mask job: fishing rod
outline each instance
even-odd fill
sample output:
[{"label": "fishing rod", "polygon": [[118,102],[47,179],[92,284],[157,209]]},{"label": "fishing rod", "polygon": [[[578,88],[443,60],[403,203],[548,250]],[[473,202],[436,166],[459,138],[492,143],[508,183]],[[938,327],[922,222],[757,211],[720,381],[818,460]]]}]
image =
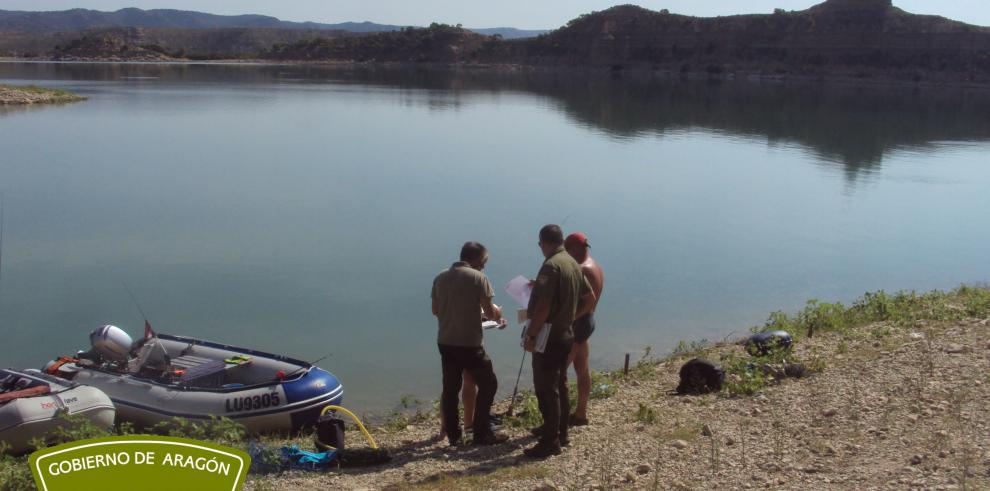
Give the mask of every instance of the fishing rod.
[{"label": "fishing rod", "polygon": [[312,367],[317,363],[327,358],[332,355],[328,354],[314,361],[308,363],[310,367],[301,367],[292,372],[281,377],[287,379],[304,370],[308,369]]},{"label": "fishing rod", "polygon": [[147,339],[156,335],[156,334],[152,328],[147,316],[141,306],[136,297],[126,282],[122,281],[123,287],[128,294],[132,301],[144,320],[145,328],[144,339]]},{"label": "fishing rod", "polygon": [[510,405],[506,413],[507,416],[513,416],[513,411],[519,385],[526,355],[526,352],[524,348],[523,352],[523,356],[521,360],[518,373],[512,396],[510,400]]}]

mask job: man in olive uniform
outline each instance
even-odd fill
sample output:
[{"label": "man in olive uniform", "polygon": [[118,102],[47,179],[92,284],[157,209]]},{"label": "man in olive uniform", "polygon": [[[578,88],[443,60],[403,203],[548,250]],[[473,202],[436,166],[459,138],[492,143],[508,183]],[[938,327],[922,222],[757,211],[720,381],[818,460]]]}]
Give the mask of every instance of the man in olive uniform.
[{"label": "man in olive uniform", "polygon": [[[546,225],[540,230],[539,244],[545,260],[533,284],[533,289],[527,313],[530,323],[525,334],[524,347],[527,351],[533,352],[532,363],[534,386],[544,423],[537,432],[540,438],[536,445],[523,451],[525,455],[532,458],[543,458],[559,454],[562,446],[568,446],[568,425],[569,405],[566,375],[568,359],[574,340],[572,325],[574,319],[589,312],[594,303],[595,296],[578,263],[565,251],[563,233],[558,225]],[[549,339],[542,353],[535,350],[537,337],[544,323],[550,325]]]},{"label": "man in olive uniform", "polygon": [[492,303],[494,292],[489,280],[482,271],[488,259],[487,249],[478,242],[468,242],[463,245],[460,255],[460,261],[438,274],[434,280],[431,294],[433,314],[437,316],[439,329],[437,341],[442,363],[442,383],[441,408],[445,432],[451,445],[460,443],[462,435],[458,411],[458,395],[461,389],[463,372],[468,372],[478,386],[473,423],[474,444],[485,445],[501,443],[507,440],[507,436],[493,433],[489,423],[489,414],[497,388],[497,381],[492,364],[483,347],[482,313],[489,319],[500,321],[502,329],[505,325],[500,309]]}]

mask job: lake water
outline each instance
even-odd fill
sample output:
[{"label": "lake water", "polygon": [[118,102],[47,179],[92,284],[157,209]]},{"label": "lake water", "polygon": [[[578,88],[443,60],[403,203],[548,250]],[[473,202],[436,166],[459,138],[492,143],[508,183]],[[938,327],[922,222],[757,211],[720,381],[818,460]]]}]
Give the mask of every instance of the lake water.
[{"label": "lake water", "polygon": [[[362,412],[388,412],[404,394],[430,401],[439,395],[439,364],[428,294],[433,276],[454,261],[464,240],[480,240],[492,251],[487,271],[497,289],[496,303],[515,308],[501,287],[516,274],[534,275],[542,260],[536,244],[540,226],[562,222],[565,232],[586,231],[607,278],[592,347],[593,368],[615,368],[627,352],[668,351],[681,339],[719,339],[762,322],[772,310],[797,311],[807,298],[848,301],[869,290],[944,289],[990,279],[990,226],[990,93],[979,91],[799,84],[672,82],[584,76],[429,70],[413,71],[260,66],[0,63],[0,83],[32,83],[79,92],[90,100],[65,106],[0,109],[0,184],[6,214],[0,299],[0,365],[37,368],[55,356],[88,347],[88,331],[111,322],[139,336],[142,318],[123,285],[128,284],[157,329],[320,361],[344,381],[347,405]],[[511,391],[521,354],[514,328],[486,335],[503,394]]]}]

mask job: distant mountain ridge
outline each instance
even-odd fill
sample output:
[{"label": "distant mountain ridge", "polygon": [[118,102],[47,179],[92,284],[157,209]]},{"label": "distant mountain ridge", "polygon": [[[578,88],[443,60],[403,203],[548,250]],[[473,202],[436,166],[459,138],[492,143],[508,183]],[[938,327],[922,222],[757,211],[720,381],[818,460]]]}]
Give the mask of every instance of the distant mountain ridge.
[{"label": "distant mountain ridge", "polygon": [[[455,26],[433,24],[426,28],[405,28],[381,32],[359,32],[311,28],[259,27],[195,28],[162,27],[102,27],[84,31],[31,34],[0,30],[0,56],[37,59],[100,61],[259,59],[281,62],[388,63],[424,63],[578,68],[606,70],[616,74],[627,70],[646,71],[677,77],[735,78],[739,77],[821,79],[827,78],[900,80],[906,82],[957,83],[990,85],[990,29],[935,16],[911,14],[894,6],[892,0],[829,0],[805,10],[715,17],[695,17],[645,9],[634,5],[622,5],[577,17],[558,29],[531,38],[506,39],[504,35],[485,35]],[[272,18],[250,18],[238,22],[272,22]]]},{"label": "distant mountain ridge", "polygon": [[[397,31],[409,26],[388,25],[369,22],[349,22],[330,24],[311,22],[292,22],[265,15],[222,15],[170,9],[152,9],[126,8],[111,12],[83,9],[74,9],[62,11],[14,11],[0,10],[0,31],[36,34],[80,31],[98,28],[119,27],[204,29],[225,28],[268,28],[342,31],[362,33]],[[468,29],[480,34],[489,35],[497,34],[507,39],[534,37],[548,31],[544,30],[525,30],[503,27]]]}]

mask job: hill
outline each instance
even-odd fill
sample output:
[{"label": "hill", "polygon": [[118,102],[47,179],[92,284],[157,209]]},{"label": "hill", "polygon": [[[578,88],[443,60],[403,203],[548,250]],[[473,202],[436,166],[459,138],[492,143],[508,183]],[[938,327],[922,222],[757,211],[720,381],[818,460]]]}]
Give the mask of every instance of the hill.
[{"label": "hill", "polygon": [[889,0],[829,0],[807,10],[794,12],[779,11],[770,15],[746,15],[710,18],[699,18],[651,11],[630,5],[619,6],[573,20],[566,26],[538,39],[524,47],[521,57],[532,63],[543,64],[633,66],[638,65],[677,71],[703,71],[714,74],[744,70],[753,70],[768,73],[825,73],[839,71],[854,71],[858,68],[887,71],[945,72],[990,74],[990,29],[969,25],[939,17],[909,14],[893,6]]},{"label": "hill", "polygon": [[269,51],[262,54],[263,58],[274,60],[315,61],[406,62],[458,63],[475,59],[481,53],[492,52],[494,46],[502,42],[499,38],[480,35],[459,27],[437,24],[425,29],[406,28],[400,31],[379,33],[362,36],[312,39],[284,45],[276,45]]},{"label": "hill", "polygon": [[[25,34],[50,34],[60,32],[76,32],[100,28],[119,27],[205,29],[244,28],[293,29],[324,31],[341,31],[361,33],[398,31],[406,26],[381,24],[369,22],[349,22],[329,24],[325,23],[284,21],[274,17],[261,15],[218,15],[200,12],[169,9],[152,9],[126,8],[111,12],[83,9],[41,12],[31,11],[10,11],[0,10],[0,30]],[[469,29],[484,35],[501,35],[504,39],[534,37],[548,31],[542,30],[522,30],[508,27]]]},{"label": "hill", "polygon": [[126,8],[111,12],[106,12],[84,9],[74,9],[62,11],[37,12],[33,11],[8,11],[0,10],[0,30],[25,33],[45,33],[82,31],[97,28],[120,27],[208,29],[219,28],[267,28],[325,30],[338,30],[358,32],[371,32],[397,30],[402,27],[367,22],[357,23],[325,24],[310,22],[299,23],[280,20],[274,17],[259,15],[218,15],[200,12],[165,9],[144,10],[137,8]]},{"label": "hill", "polygon": [[[990,84],[990,29],[934,16],[911,14],[893,6],[891,0],[828,0],[807,10],[707,18],[685,16],[626,5],[584,15],[553,31],[532,38],[510,39],[501,34],[485,36],[464,28],[435,24],[427,28],[410,28],[368,33],[325,29],[329,25],[309,24],[311,29],[275,27],[208,28],[149,27],[126,31],[89,30],[82,33],[51,33],[31,34],[0,32],[0,55],[65,59],[81,57],[64,47],[87,45],[83,37],[114,35],[124,38],[127,46],[156,45],[161,53],[181,58],[258,58],[276,61],[326,62],[381,62],[509,64],[548,67],[578,67],[595,69],[653,71],[675,76],[736,77],[862,78],[915,81]],[[120,59],[119,45],[107,44],[111,52],[101,54],[98,43],[88,43],[85,59]],[[246,16],[250,22],[273,22],[270,17]],[[147,14],[161,11],[137,11]]]}]

